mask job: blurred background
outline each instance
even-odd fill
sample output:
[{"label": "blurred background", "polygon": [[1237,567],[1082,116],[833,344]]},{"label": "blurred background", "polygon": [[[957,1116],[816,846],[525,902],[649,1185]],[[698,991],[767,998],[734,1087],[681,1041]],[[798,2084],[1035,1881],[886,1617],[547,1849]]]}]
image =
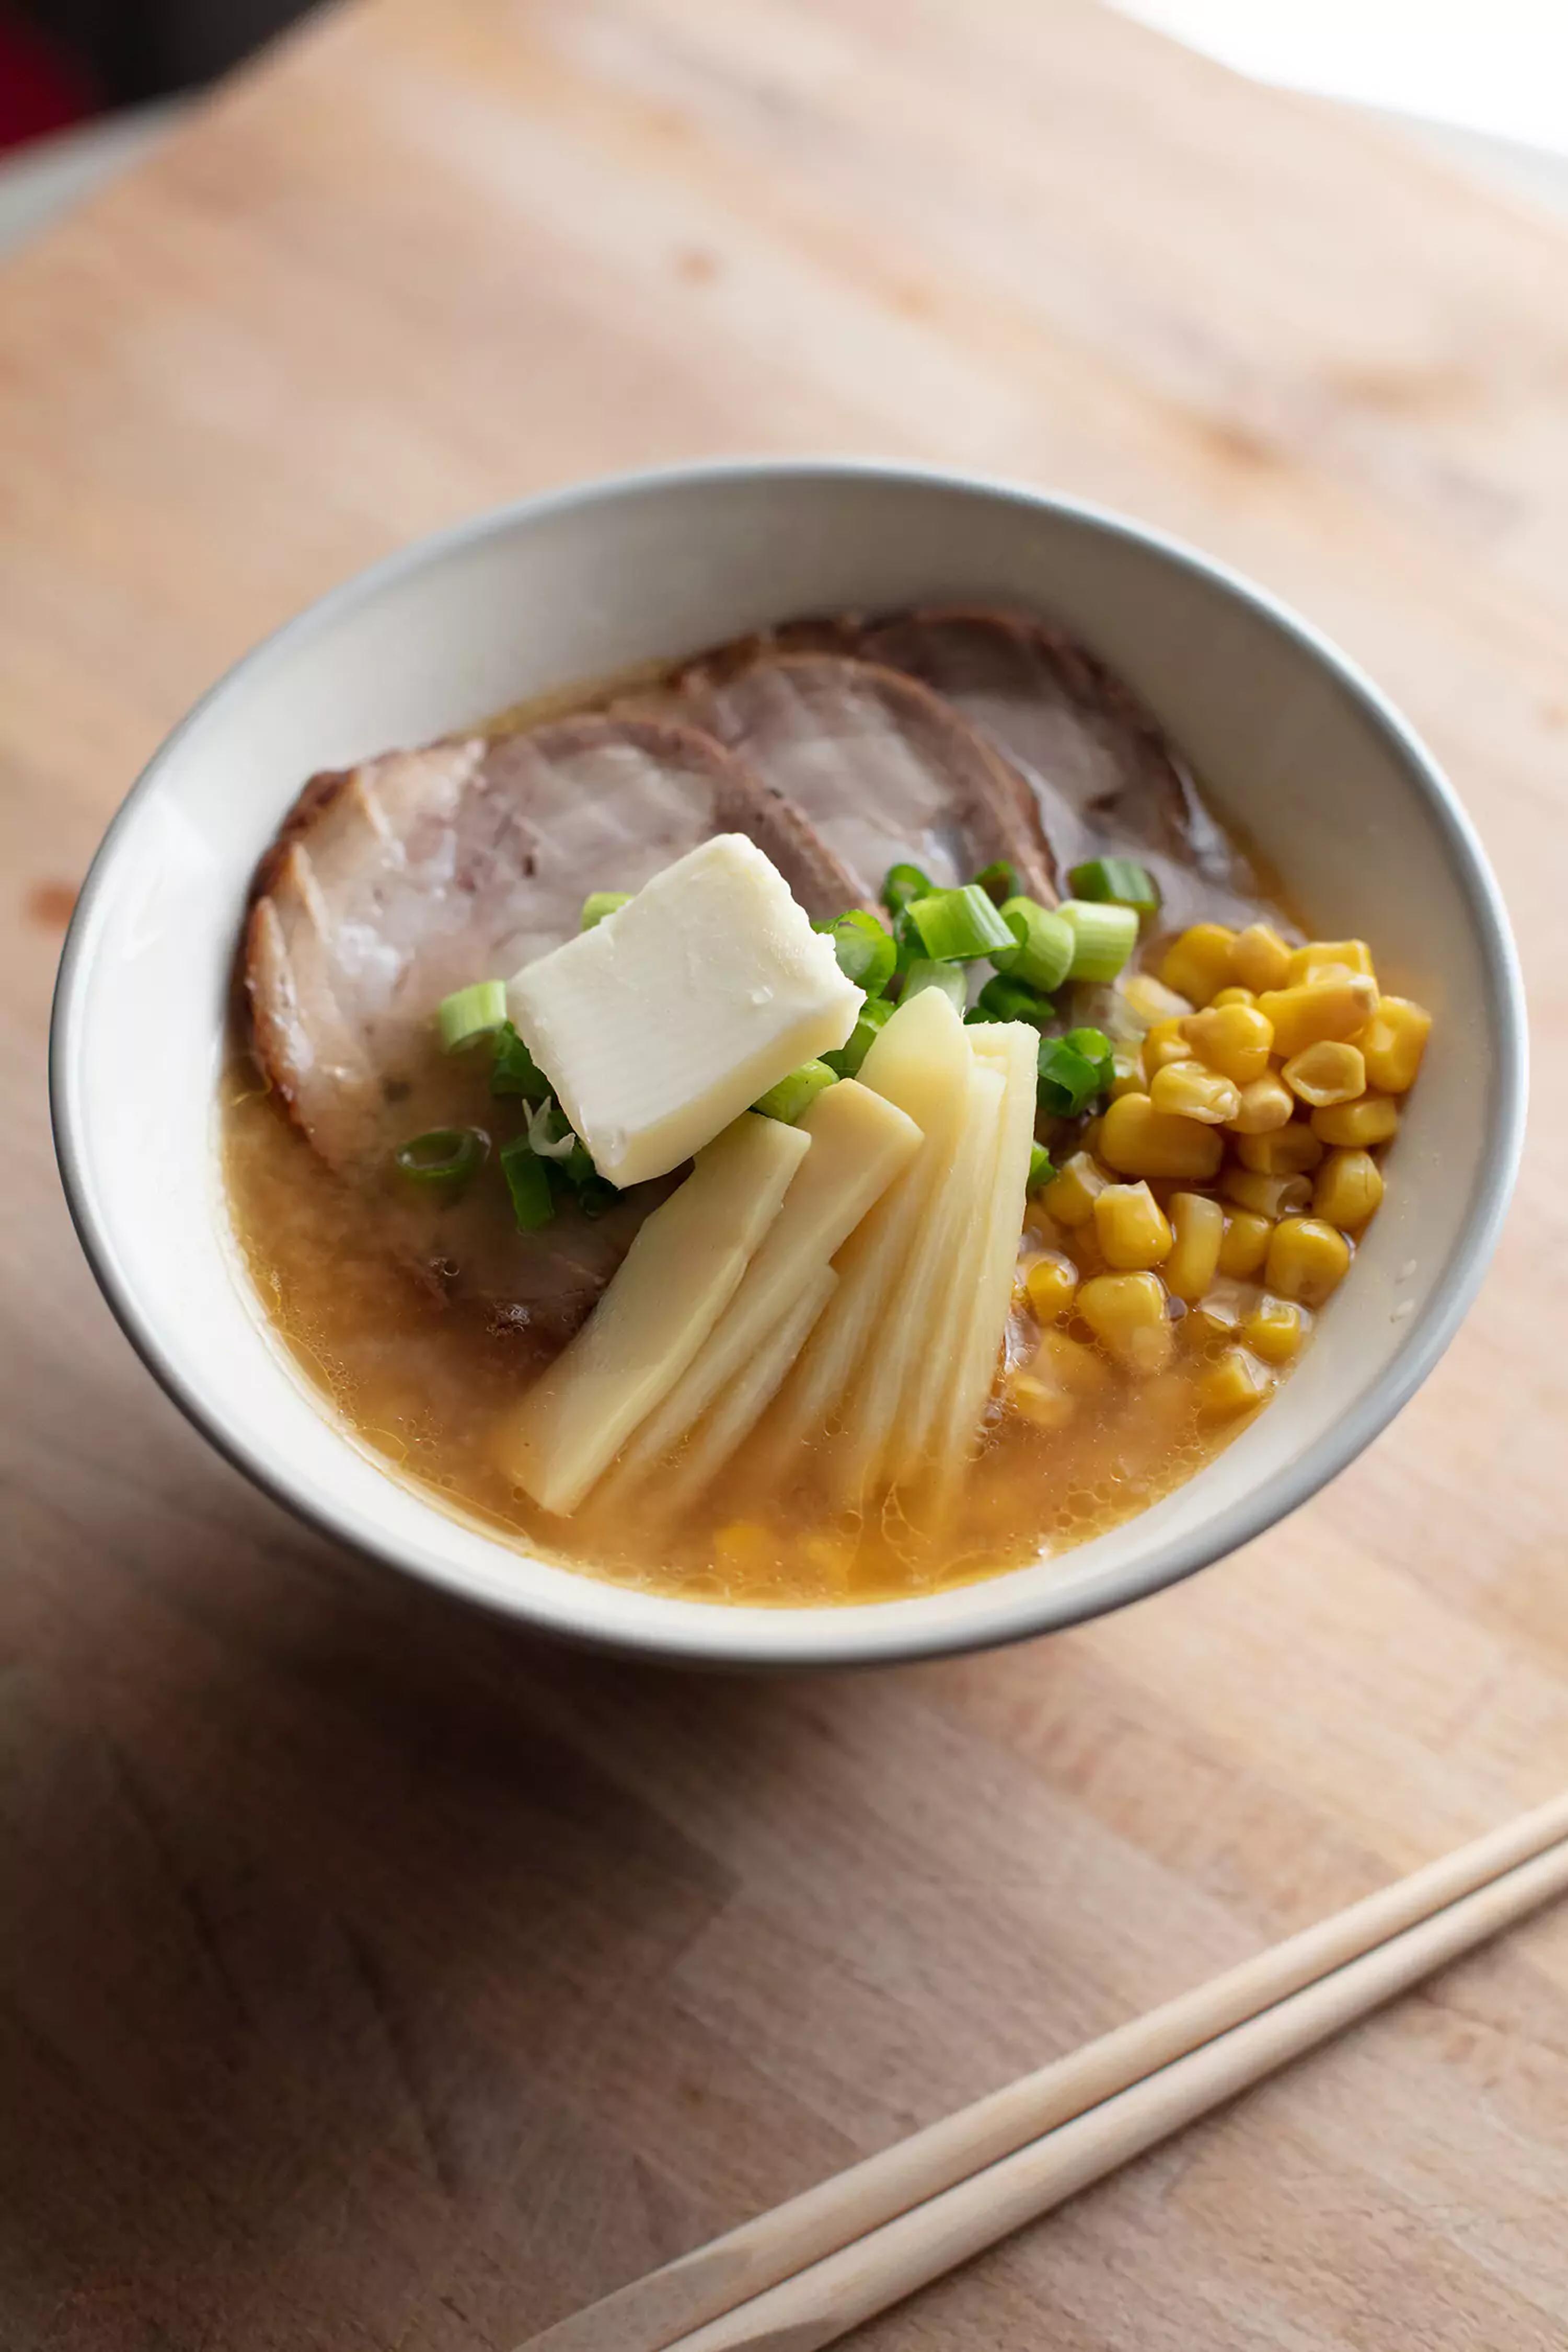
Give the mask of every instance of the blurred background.
[{"label": "blurred background", "polygon": [[[1498,184],[1568,209],[1568,0],[1110,0],[1127,13],[1251,76],[1378,110]],[[142,152],[168,125],[184,94],[226,72],[306,11],[300,0],[0,0],[0,247],[16,242]]]}]

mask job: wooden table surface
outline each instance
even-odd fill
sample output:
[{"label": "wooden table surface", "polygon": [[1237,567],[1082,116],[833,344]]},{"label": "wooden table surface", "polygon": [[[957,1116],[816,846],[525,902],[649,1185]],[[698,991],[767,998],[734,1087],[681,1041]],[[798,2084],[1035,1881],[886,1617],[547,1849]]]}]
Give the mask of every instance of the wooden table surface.
[{"label": "wooden table surface", "polygon": [[[9,2352],[500,2352],[554,2315],[1568,1782],[1568,236],[1348,117],[1251,88],[1077,0],[392,0],[324,16],[201,110],[151,164],[23,254],[0,282],[0,1089],[6,1135],[0,1433],[0,2340]],[[1334,1489],[1242,1556],[1125,1614],[1012,1653],[851,1679],[694,1680],[554,1653],[309,1537],[205,1449],[134,1363],[68,1232],[47,1141],[41,1053],[62,912],[110,811],[164,730],[223,665],[307,597],[405,538],[489,501],[588,472],[701,451],[909,453],[1059,485],[1188,534],[1299,604],[1379,676],[1448,762],[1501,871],[1533,992],[1538,1108],[1516,1210],[1481,1305],[1419,1401]],[[1568,2329],[1568,1912],[1540,1920],[865,2332],[876,2347],[1546,2352]]]}]

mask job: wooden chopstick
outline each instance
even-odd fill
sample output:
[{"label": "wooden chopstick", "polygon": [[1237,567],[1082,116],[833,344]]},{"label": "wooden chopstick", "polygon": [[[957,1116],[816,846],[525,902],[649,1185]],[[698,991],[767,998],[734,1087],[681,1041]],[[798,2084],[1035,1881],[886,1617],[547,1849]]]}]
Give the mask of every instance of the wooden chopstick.
[{"label": "wooden chopstick", "polygon": [[[531,2339],[519,2352],[662,2352],[702,2329],[701,2345],[766,2343],[765,2336],[709,2336],[705,2326],[784,2282],[848,2248],[850,2264],[866,2258],[865,2241],[914,2209],[919,2229],[936,2228],[956,2186],[982,2174],[996,2194],[1004,2160],[1023,2149],[1026,2171],[1043,2136],[1111,2102],[1164,2068],[1163,2084],[1191,2054],[1331,1976],[1342,1990],[1350,1967],[1454,1906],[1447,1932],[1453,1934],[1462,1903],[1540,1856],[1568,1874],[1568,1852],[1548,1855],[1568,1834],[1567,1792],[1066,2056],[1026,2075],[619,2290]],[[1464,1920],[1482,1918],[1453,1949],[1463,1949],[1559,1889],[1548,1868],[1540,1892],[1517,1898],[1520,1879],[1498,1895],[1500,1911],[1463,1912]],[[1410,1981],[1450,1955],[1446,1944],[1400,1982]],[[1251,2080],[1291,2053],[1287,2048],[1241,2079]],[[1018,2225],[1005,2219],[971,2250]],[[791,2339],[791,2352],[832,2336]],[[1335,2028],[1331,2023],[1295,2045],[1303,2048]],[[959,2252],[923,2274],[930,2277],[965,2255]],[[1389,1995],[1367,1993],[1363,2008]]]}]

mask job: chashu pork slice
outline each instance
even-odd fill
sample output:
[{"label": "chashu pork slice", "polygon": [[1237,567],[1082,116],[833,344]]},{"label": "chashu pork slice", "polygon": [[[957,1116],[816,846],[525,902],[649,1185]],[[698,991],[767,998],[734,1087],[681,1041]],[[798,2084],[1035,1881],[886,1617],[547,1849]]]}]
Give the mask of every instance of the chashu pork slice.
[{"label": "chashu pork slice", "polygon": [[592,1221],[566,1204],[540,1234],[515,1234],[481,1185],[458,1201],[426,1198],[392,1173],[392,1152],[415,1133],[499,1114],[510,1132],[518,1107],[491,1106],[468,1056],[442,1056],[434,1043],[435,1012],[444,995],[480,977],[505,977],[576,932],[585,893],[598,887],[632,890],[715,832],[743,831],[769,856],[813,916],[834,915],[857,900],[858,884],[803,820],[705,734],[674,724],[582,715],[502,738],[447,741],[311,780],[262,863],[246,935],[243,974],[258,1063],[297,1125],[332,1169],[367,1186],[390,1248],[447,1293],[481,1300],[496,1320],[558,1342],[583,1320],[661,1189],[640,1187]]}]

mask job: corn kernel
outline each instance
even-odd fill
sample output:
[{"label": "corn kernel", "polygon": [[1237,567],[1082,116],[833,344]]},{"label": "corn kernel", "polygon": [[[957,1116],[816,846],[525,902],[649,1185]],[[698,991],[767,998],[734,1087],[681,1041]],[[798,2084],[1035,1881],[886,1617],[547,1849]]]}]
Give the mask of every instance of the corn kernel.
[{"label": "corn kernel", "polygon": [[1240,1109],[1240,1091],[1231,1079],[1194,1060],[1168,1062],[1155,1073],[1149,1088],[1149,1097],[1156,1112],[1186,1118],[1209,1125],[1224,1125],[1233,1118]]},{"label": "corn kernel", "polygon": [[1124,1047],[1118,1047],[1113,1054],[1114,1076],[1109,1091],[1110,1098],[1114,1099],[1124,1094],[1143,1091],[1145,1084],[1140,1055]]},{"label": "corn kernel", "polygon": [[775,1564],[778,1549],[777,1541],[766,1526],[757,1521],[738,1520],[728,1523],[717,1531],[713,1539],[713,1550],[717,1561],[737,1570],[756,1571],[769,1569]]},{"label": "corn kernel", "polygon": [[1271,1235],[1266,1265],[1266,1281],[1269,1290],[1308,1307],[1318,1307],[1330,1296],[1348,1268],[1352,1252],[1342,1234],[1327,1223],[1311,1216],[1286,1215]]},{"label": "corn kernel", "polygon": [[1292,1360],[1300,1349],[1311,1325],[1308,1310],[1295,1301],[1281,1299],[1266,1293],[1257,1307],[1240,1326],[1240,1339],[1251,1352],[1271,1365],[1281,1365]]},{"label": "corn kernel", "polygon": [[1173,1242],[1163,1267],[1163,1277],[1170,1293],[1187,1303],[1200,1299],[1212,1285],[1217,1270],[1226,1222],[1225,1213],[1217,1200],[1182,1191],[1173,1195],[1168,1207]]},{"label": "corn kernel", "polygon": [[1041,1380],[1032,1372],[1021,1370],[1012,1374],[1006,1392],[1011,1405],[1035,1425],[1052,1432],[1065,1427],[1078,1411],[1079,1400],[1067,1389]]},{"label": "corn kernel", "polygon": [[1167,950],[1159,971],[1163,983],[1192,1001],[1194,1005],[1206,1005],[1216,992],[1232,979],[1231,958],[1237,934],[1226,926],[1205,922],[1188,928]]},{"label": "corn kernel", "polygon": [[1190,1000],[1164,984],[1150,972],[1133,971],[1124,973],[1116,983],[1118,991],[1134,1018],[1146,1030],[1164,1019],[1183,1017],[1194,1009]]},{"label": "corn kernel", "polygon": [[1173,1350],[1173,1333],[1167,1315],[1165,1292],[1157,1276],[1150,1271],[1107,1273],[1084,1284],[1079,1297],[1079,1311],[1107,1351],[1127,1370],[1149,1378],[1167,1369]]},{"label": "corn kernel", "polygon": [[1433,1017],[1415,1002],[1396,997],[1384,997],[1360,1041],[1369,1086],[1388,1095],[1406,1092],[1417,1076]]},{"label": "corn kernel", "polygon": [[1223,1153],[1223,1141],[1215,1129],[1193,1119],[1157,1112],[1147,1095],[1127,1095],[1111,1103],[1105,1115],[1100,1149],[1106,1165],[1124,1176],[1209,1181],[1216,1174]]},{"label": "corn kernel", "polygon": [[1337,978],[1325,978],[1260,995],[1258,1011],[1274,1024],[1274,1053],[1288,1060],[1322,1039],[1347,1039],[1356,1036],[1378,1010],[1377,982],[1364,974],[1348,973]]},{"label": "corn kernel", "polygon": [[1287,986],[1308,984],[1322,977],[1351,972],[1375,978],[1374,963],[1367,942],[1358,940],[1337,941],[1312,941],[1291,953]]},{"label": "corn kernel", "polygon": [[1365,1068],[1363,1055],[1355,1045],[1341,1041],[1322,1040],[1298,1054],[1285,1065],[1280,1074],[1286,1085],[1300,1100],[1314,1109],[1349,1102],[1362,1095],[1365,1087]]},{"label": "corn kernel", "polygon": [[1239,1108],[1228,1124],[1233,1132],[1246,1137],[1268,1133],[1287,1125],[1294,1114],[1295,1101],[1280,1076],[1270,1071],[1241,1088]]},{"label": "corn kernel", "polygon": [[1071,1229],[1086,1223],[1092,1216],[1095,1198],[1109,1180],[1089,1153],[1080,1150],[1073,1154],[1038,1197],[1042,1206],[1060,1225]]},{"label": "corn kernel", "polygon": [[1292,951],[1275,928],[1263,922],[1250,926],[1239,932],[1231,952],[1231,971],[1235,980],[1256,993],[1281,988],[1288,985]]},{"label": "corn kernel", "polygon": [[1332,1150],[1316,1176],[1313,1199],[1313,1214],[1338,1228],[1352,1230],[1365,1223],[1380,1206],[1384,1192],[1384,1179],[1375,1162],[1364,1150],[1346,1149]]},{"label": "corn kernel", "polygon": [[1135,1183],[1108,1185],[1095,1199],[1094,1213],[1097,1236],[1107,1265],[1117,1270],[1149,1269],[1162,1263],[1171,1249],[1173,1237],[1171,1226],[1145,1181]]},{"label": "corn kernel", "polygon": [[1329,1146],[1365,1148],[1389,1141],[1398,1129],[1398,1105],[1389,1097],[1369,1093],[1356,1101],[1313,1111],[1310,1123],[1314,1132]]},{"label": "corn kernel", "polygon": [[850,1581],[858,1548],[857,1538],[849,1535],[822,1531],[808,1538],[803,1547],[806,1560],[826,1582],[838,1587],[847,1587]]},{"label": "corn kernel", "polygon": [[1221,1242],[1218,1263],[1221,1275],[1242,1279],[1256,1275],[1263,1265],[1272,1231],[1271,1220],[1258,1213],[1238,1207],[1226,1215],[1225,1233]]},{"label": "corn kernel", "polygon": [[1200,1411],[1207,1420],[1233,1420],[1266,1400],[1274,1382],[1268,1370],[1244,1349],[1233,1346],[1226,1349],[1215,1364],[1203,1373],[1197,1384]]},{"label": "corn kernel", "polygon": [[1157,1022],[1143,1039],[1141,1060],[1145,1080],[1151,1080],[1166,1064],[1192,1058],[1192,1047],[1184,1034],[1182,1018],[1169,1018]]},{"label": "corn kernel", "polygon": [[1060,1388],[1077,1398],[1092,1399],[1103,1391],[1110,1379],[1110,1370],[1101,1356],[1092,1348],[1053,1327],[1044,1331],[1028,1370],[1044,1383]]},{"label": "corn kernel", "polygon": [[1177,1329],[1188,1352],[1205,1353],[1235,1341],[1242,1322],[1257,1303],[1258,1294],[1254,1284],[1219,1277],[1200,1300],[1190,1305]]},{"label": "corn kernel", "polygon": [[1096,1116],[1089,1120],[1081,1131],[1079,1147],[1092,1158],[1097,1156],[1103,1127],[1103,1116]]},{"label": "corn kernel", "polygon": [[1221,1009],[1230,1004],[1238,1004],[1248,1007],[1256,1007],[1257,996],[1254,991],[1244,986],[1233,985],[1220,990],[1211,1002],[1210,1010]]},{"label": "corn kernel", "polygon": [[1244,1168],[1270,1176],[1305,1175],[1317,1168],[1323,1157],[1324,1146],[1305,1121],[1298,1121],[1264,1134],[1238,1138],[1236,1147],[1237,1160]]},{"label": "corn kernel", "polygon": [[1078,1286],[1078,1270],[1064,1254],[1052,1252],[1031,1258],[1024,1269],[1023,1286],[1029,1307],[1043,1325],[1059,1318],[1071,1303]]},{"label": "corn kernel", "polygon": [[1235,1166],[1226,1169],[1220,1186],[1225,1197],[1239,1207],[1273,1222],[1284,1216],[1299,1215],[1307,1209],[1311,1198],[1311,1183],[1306,1174],[1269,1174]]},{"label": "corn kernel", "polygon": [[1188,1017],[1180,1024],[1190,1052],[1240,1087],[1250,1083],[1267,1073],[1275,1040],[1270,1022],[1256,1005],[1216,1005]]}]

